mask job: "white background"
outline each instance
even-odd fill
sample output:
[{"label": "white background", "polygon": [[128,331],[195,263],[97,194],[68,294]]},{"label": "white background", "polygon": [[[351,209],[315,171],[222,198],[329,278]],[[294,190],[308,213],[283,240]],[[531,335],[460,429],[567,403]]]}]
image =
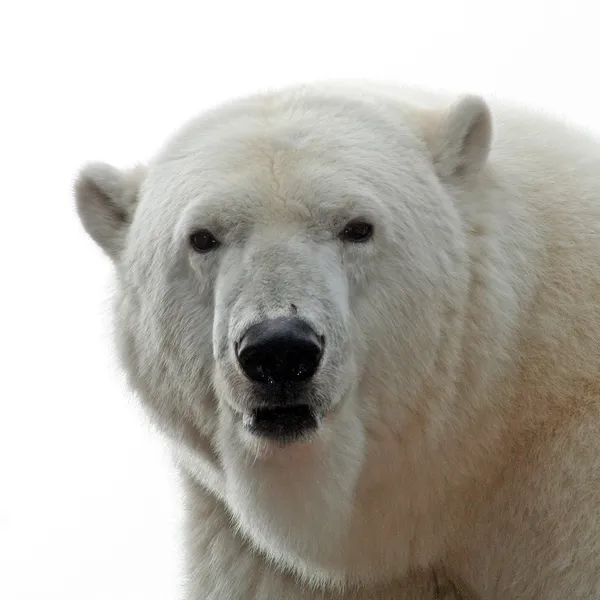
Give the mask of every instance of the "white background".
[{"label": "white background", "polygon": [[149,156],[170,132],[189,116],[229,96],[290,82],[335,77],[365,77],[497,94],[547,108],[600,131],[600,44],[596,1],[509,0],[370,1],[207,1],[162,3],[100,0],[5,2],[0,12],[0,411],[0,600],[168,600],[177,598],[179,510],[176,485],[161,443],[143,419],[114,362],[108,321],[110,264],[80,229],[73,210],[72,179],[81,162],[98,158],[124,167]]}]

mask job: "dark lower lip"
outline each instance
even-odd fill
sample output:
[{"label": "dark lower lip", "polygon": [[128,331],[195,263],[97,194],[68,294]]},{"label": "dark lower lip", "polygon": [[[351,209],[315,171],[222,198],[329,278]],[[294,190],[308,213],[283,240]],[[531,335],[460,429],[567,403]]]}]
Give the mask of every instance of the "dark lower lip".
[{"label": "dark lower lip", "polygon": [[255,409],[244,414],[243,424],[246,429],[256,436],[280,442],[288,442],[297,441],[306,437],[318,429],[320,417],[316,410],[308,405],[296,405],[273,408],[263,408]]}]

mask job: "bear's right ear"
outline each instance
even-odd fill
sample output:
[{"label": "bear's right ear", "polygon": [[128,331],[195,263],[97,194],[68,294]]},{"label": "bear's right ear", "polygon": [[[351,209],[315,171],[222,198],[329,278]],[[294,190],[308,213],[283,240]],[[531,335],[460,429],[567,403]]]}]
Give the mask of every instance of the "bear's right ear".
[{"label": "bear's right ear", "polygon": [[137,205],[139,189],[145,174],[145,167],[139,166],[127,171],[121,171],[105,163],[90,163],[82,168],[78,174],[74,187],[77,211],[84,228],[91,237],[113,261],[117,261],[125,245],[125,237]]},{"label": "bear's right ear", "polygon": [[489,107],[483,99],[476,96],[467,95],[460,98],[443,112],[428,112],[422,114],[422,130],[433,157],[434,166],[440,177],[451,180],[459,180],[479,172],[486,163],[492,145],[492,119]]}]

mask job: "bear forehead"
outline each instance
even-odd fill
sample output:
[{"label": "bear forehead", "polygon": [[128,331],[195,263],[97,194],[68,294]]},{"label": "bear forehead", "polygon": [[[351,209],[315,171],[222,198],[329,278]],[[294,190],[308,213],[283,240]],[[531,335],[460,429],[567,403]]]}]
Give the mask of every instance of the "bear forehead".
[{"label": "bear forehead", "polygon": [[392,177],[403,177],[407,182],[431,163],[420,140],[398,110],[390,111],[361,100],[315,95],[296,97],[282,96],[243,100],[207,113],[189,122],[167,144],[152,164],[145,188],[153,197],[153,205],[161,200],[184,208],[195,203],[206,212],[219,213],[222,219],[231,208],[239,218],[245,209],[256,219],[256,208],[289,210],[303,207],[312,210],[327,208],[330,212],[361,203],[371,203]]},{"label": "bear forehead", "polygon": [[375,103],[366,99],[327,94],[290,92],[242,99],[209,111],[191,120],[174,136],[168,141],[155,163],[159,164],[177,161],[180,168],[185,161],[191,165],[199,163],[208,168],[245,169],[248,165],[281,166],[286,160],[293,165],[299,161],[312,159],[319,162],[363,162],[374,156],[387,155],[391,149],[409,158],[421,145],[409,126],[411,110],[405,105]]}]

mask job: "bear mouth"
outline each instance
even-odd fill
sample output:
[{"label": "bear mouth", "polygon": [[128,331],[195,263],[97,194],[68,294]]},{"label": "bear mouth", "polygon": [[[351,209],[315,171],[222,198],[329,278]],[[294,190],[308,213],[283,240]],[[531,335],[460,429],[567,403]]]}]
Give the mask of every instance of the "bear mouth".
[{"label": "bear mouth", "polygon": [[307,436],[316,430],[319,424],[319,416],[315,409],[306,404],[291,406],[286,406],[271,408],[260,408],[244,413],[243,418],[243,426],[254,435],[281,442],[297,441]]}]

